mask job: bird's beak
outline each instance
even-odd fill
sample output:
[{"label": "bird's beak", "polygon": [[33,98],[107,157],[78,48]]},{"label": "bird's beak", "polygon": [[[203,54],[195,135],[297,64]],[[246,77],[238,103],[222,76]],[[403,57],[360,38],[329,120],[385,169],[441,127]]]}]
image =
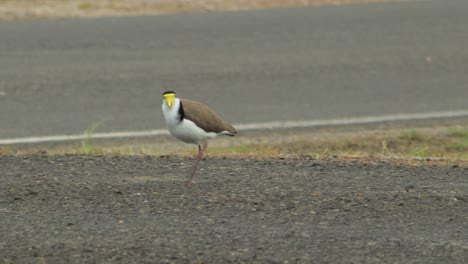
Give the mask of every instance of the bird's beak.
[{"label": "bird's beak", "polygon": [[166,94],[165,96],[164,94],[164,99],[168,107],[171,108],[174,103],[175,98],[175,94]]}]

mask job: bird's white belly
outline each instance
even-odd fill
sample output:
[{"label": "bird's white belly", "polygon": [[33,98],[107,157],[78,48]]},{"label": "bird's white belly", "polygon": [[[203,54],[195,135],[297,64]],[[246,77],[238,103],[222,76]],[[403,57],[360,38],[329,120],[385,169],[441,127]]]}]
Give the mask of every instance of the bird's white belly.
[{"label": "bird's white belly", "polygon": [[218,135],[212,132],[208,133],[202,129],[198,127],[191,120],[185,119],[180,122],[170,122],[167,126],[170,133],[183,142],[197,144],[202,144],[205,140],[216,137]]}]

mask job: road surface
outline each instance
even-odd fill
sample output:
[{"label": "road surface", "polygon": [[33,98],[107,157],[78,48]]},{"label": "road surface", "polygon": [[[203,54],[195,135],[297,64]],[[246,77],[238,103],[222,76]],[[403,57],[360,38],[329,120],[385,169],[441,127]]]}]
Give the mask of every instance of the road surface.
[{"label": "road surface", "polygon": [[466,110],[468,99],[468,30],[468,2],[464,0],[441,1],[430,0],[375,4],[367,4],[217,13],[86,19],[69,19],[45,21],[0,22],[0,138],[8,138],[68,134],[79,134],[96,122],[101,124],[96,132],[107,132],[158,129],[164,127],[160,106],[162,92],[167,89],[175,90],[179,96],[206,102],[231,123],[243,123],[292,120],[307,120],[460,110]]}]

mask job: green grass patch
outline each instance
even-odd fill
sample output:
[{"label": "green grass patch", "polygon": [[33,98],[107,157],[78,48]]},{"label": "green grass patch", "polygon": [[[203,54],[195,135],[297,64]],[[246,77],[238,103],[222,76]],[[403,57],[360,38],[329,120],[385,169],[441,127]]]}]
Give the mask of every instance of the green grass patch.
[{"label": "green grass patch", "polygon": [[102,123],[103,122],[95,122],[93,123],[84,132],[84,133],[86,137],[82,140],[81,145],[81,154],[89,155],[94,154],[104,154],[101,152],[103,152],[101,148],[95,146],[92,142],[92,138],[95,131]]},{"label": "green grass patch", "polygon": [[449,128],[449,136],[458,137],[466,139],[468,139],[468,126],[455,126],[457,127],[453,127]]},{"label": "green grass patch", "polygon": [[78,10],[79,9],[83,11],[87,11],[90,10],[94,8],[94,5],[92,3],[88,2],[82,2],[84,3],[80,3],[78,6]]}]

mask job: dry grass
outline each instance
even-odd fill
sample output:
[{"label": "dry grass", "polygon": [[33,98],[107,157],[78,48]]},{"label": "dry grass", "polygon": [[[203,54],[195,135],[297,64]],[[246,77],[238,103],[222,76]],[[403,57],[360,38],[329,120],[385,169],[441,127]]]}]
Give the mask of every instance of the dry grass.
[{"label": "dry grass", "polygon": [[286,7],[331,4],[338,5],[343,4],[376,2],[393,1],[391,0],[93,0],[0,0],[0,20],[48,19],[76,17],[92,17],[113,16],[136,15],[159,14],[180,13],[209,12],[222,10],[233,11],[237,10]]},{"label": "dry grass", "polygon": [[[468,124],[463,125],[434,127],[397,128],[393,129],[383,128],[366,129],[361,131],[351,130],[330,129],[294,131],[287,131],[257,132],[250,134],[246,131],[243,136],[234,138],[223,138],[212,140],[206,154],[212,157],[247,158],[260,159],[264,158],[293,157],[310,157],[320,159],[332,157],[387,160],[392,159],[411,161],[419,160],[468,166]],[[81,142],[54,146],[24,146],[20,148],[4,147],[0,149],[0,154],[16,154],[47,153],[51,155],[76,154],[107,155],[169,155],[194,156],[197,150],[195,146],[181,143],[170,137],[159,138],[136,141],[125,140],[121,143],[113,141],[95,141],[88,145],[92,148],[83,149]]]},{"label": "dry grass", "polygon": [[210,155],[217,156],[247,156],[255,158],[260,157],[295,157],[308,156],[319,159],[332,157],[351,158],[380,159],[417,160],[432,160],[432,162],[438,161],[468,165],[468,126],[458,126],[435,130],[427,129],[410,129],[390,131],[376,131],[369,133],[348,135],[344,137],[334,137],[316,140],[299,139],[288,142],[280,143],[257,143],[249,144],[227,148],[214,148],[210,150]]}]

